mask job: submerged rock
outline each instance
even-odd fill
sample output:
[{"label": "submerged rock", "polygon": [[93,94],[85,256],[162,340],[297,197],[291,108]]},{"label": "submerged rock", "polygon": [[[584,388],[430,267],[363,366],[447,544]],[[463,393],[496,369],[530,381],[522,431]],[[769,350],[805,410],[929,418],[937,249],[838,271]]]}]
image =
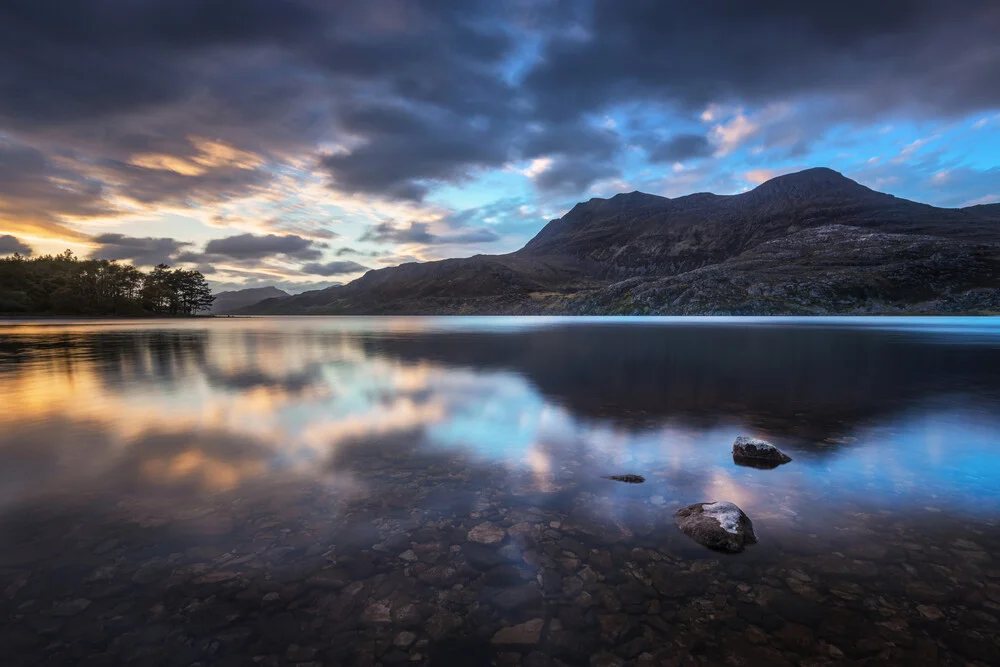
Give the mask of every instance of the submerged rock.
[{"label": "submerged rock", "polygon": [[629,474],[624,475],[617,475],[605,476],[604,479],[607,479],[627,483],[636,484],[645,482],[645,478],[639,475]]},{"label": "submerged rock", "polygon": [[739,465],[768,469],[790,462],[792,459],[771,444],[765,441],[745,436],[738,436],[732,450],[734,462]]},{"label": "submerged rock", "polygon": [[752,523],[745,513],[736,505],[730,502],[715,502],[711,503],[697,503],[681,509],[675,513],[675,520],[681,531],[702,545],[714,550],[732,553],[742,552],[746,545],[757,543]]},{"label": "submerged rock", "polygon": [[468,533],[468,541],[488,546],[499,545],[505,539],[506,533],[505,529],[490,522],[484,522],[472,528]]},{"label": "submerged rock", "polygon": [[531,645],[538,644],[540,640],[541,634],[545,621],[541,618],[537,618],[521,624],[509,627],[503,628],[496,632],[491,641],[492,644],[512,645]]}]

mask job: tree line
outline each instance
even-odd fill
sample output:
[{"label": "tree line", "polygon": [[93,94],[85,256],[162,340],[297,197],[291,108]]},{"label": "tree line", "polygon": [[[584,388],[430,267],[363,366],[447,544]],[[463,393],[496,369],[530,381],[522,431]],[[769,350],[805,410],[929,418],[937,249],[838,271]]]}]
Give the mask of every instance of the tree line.
[{"label": "tree line", "polygon": [[131,265],[103,259],[78,259],[69,249],[61,254],[26,258],[17,254],[0,259],[0,313],[71,315],[191,315],[209,309],[214,298],[204,276],[196,270],[172,269],[163,263],[146,272]]}]

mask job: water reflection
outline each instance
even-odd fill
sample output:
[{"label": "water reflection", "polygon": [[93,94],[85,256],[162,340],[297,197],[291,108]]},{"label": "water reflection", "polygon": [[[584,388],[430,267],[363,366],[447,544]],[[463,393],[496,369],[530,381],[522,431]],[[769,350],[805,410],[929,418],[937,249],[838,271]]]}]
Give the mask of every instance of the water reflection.
[{"label": "water reflection", "polygon": [[[558,614],[559,626],[545,620],[545,640],[486,650],[484,660],[548,661],[559,652],[565,664],[585,664],[588,650],[657,657],[653,636],[672,632],[675,654],[712,628],[689,614],[707,604],[715,619],[727,617],[701,590],[763,604],[790,591],[811,603],[848,605],[851,629],[871,624],[855,580],[877,576],[899,608],[881,617],[921,617],[906,599],[970,605],[959,585],[1000,572],[987,554],[1000,540],[993,527],[1000,513],[1000,325],[990,320],[753,321],[737,320],[573,322],[526,319],[346,318],[23,325],[0,328],[0,582],[18,622],[0,640],[35,658],[65,624],[36,618],[26,601],[61,610],[66,598],[109,599],[98,634],[111,636],[112,601],[147,595],[153,607],[172,576],[178,591],[230,602],[204,607],[207,638],[218,619],[243,617],[248,609],[226,595],[255,595],[251,617],[329,613],[336,623],[311,631],[335,633],[354,659],[448,663],[447,637],[462,638],[464,651],[481,651],[499,630]],[[670,515],[682,505],[709,500],[735,501],[753,518],[761,543],[736,560],[720,563],[675,531]],[[730,604],[739,637],[718,643],[734,652],[757,627],[766,665],[798,660],[810,652],[767,634],[792,622],[805,602],[788,603],[773,629]],[[735,466],[729,448],[739,433],[771,439],[794,458],[773,471]],[[228,647],[235,664],[253,655],[285,660],[299,625],[264,642]],[[500,526],[501,541],[484,551],[467,534],[484,520]],[[33,572],[64,572],[75,593],[45,585]],[[1000,588],[980,590],[983,615],[1000,609]],[[642,485],[615,484],[602,475],[643,474]],[[393,616],[409,604],[417,606],[415,627]],[[763,590],[743,591],[750,571],[768,582]],[[55,647],[46,653],[70,665],[80,655]],[[406,626],[416,629],[414,643],[393,644]],[[107,643],[99,652],[117,665],[122,653]],[[208,649],[194,644],[184,659],[205,660]],[[879,654],[837,643],[855,659]],[[274,592],[285,606],[255,607]],[[623,592],[633,585],[643,589],[632,603]],[[619,621],[647,633],[604,627]],[[599,625],[601,639],[578,643]],[[346,654],[321,659],[348,665]],[[701,663],[727,658],[702,652]],[[953,581],[944,593],[929,582]],[[907,659],[934,664],[919,651]],[[172,613],[198,616],[182,604]],[[955,570],[934,569],[958,558]]]},{"label": "water reflection", "polygon": [[380,321],[366,329],[356,321],[293,321],[279,328],[272,319],[205,324],[7,327],[0,341],[5,409],[0,419],[7,482],[0,491],[7,502],[99,478],[172,486],[198,479],[206,489],[233,488],[242,480],[282,470],[314,475],[342,444],[409,432],[430,447],[466,448],[475,458],[526,468],[543,479],[565,457],[588,455],[614,469],[681,469],[700,478],[719,468],[731,474],[726,443],[744,431],[775,439],[799,457],[793,473],[769,476],[768,483],[787,485],[804,474],[803,486],[855,493],[877,473],[885,482],[875,495],[911,495],[934,489],[935,500],[965,501],[971,494],[988,496],[976,505],[994,511],[1000,462],[993,443],[999,430],[994,410],[1000,389],[1000,340],[1000,329],[974,321],[975,344],[941,345],[940,327],[744,326],[710,324],[526,326],[513,330],[470,327],[408,319]]}]

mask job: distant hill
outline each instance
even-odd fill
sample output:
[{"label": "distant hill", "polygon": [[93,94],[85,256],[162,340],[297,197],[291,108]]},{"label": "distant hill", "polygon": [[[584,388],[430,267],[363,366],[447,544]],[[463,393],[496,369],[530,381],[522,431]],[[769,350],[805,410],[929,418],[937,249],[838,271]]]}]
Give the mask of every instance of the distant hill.
[{"label": "distant hill", "polygon": [[519,251],[505,255],[482,255],[373,270],[349,284],[261,302],[240,312],[286,314],[811,314],[891,312],[1000,312],[1000,205],[943,209],[874,191],[824,167],[777,177],[743,194],[723,196],[703,192],[673,199],[635,192],[588,200],[547,225]]},{"label": "distant hill", "polygon": [[215,294],[215,299],[210,310],[211,314],[227,314],[233,311],[250,306],[266,299],[280,299],[290,297],[288,293],[280,289],[271,286],[265,287],[220,292]]}]

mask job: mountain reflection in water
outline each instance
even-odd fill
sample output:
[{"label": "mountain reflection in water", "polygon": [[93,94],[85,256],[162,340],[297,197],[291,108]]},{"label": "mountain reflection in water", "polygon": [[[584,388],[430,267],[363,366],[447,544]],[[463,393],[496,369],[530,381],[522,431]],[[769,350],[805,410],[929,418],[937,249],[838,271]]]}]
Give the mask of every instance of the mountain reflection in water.
[{"label": "mountain reflection in water", "polygon": [[[587,664],[592,653],[662,665],[667,653],[711,665],[741,651],[771,665],[821,654],[926,664],[962,664],[995,639],[1000,598],[995,551],[1000,547],[1000,323],[980,318],[851,320],[430,318],[239,319],[3,325],[0,333],[0,586],[0,648],[27,661],[69,665],[96,654],[110,664],[196,662],[368,664],[402,662],[445,664]],[[686,504],[716,500],[736,501],[753,520],[761,544],[722,560],[678,534],[671,514]],[[772,441],[794,458],[774,471],[734,466],[730,445],[742,433]],[[475,545],[467,531],[486,521],[502,529],[496,545]],[[843,612],[839,630],[810,617],[814,607]],[[873,610],[858,582],[877,587],[887,608]],[[647,482],[625,486],[601,477],[639,473]],[[964,631],[929,616],[966,613]],[[896,622],[889,638],[874,622]]]}]

